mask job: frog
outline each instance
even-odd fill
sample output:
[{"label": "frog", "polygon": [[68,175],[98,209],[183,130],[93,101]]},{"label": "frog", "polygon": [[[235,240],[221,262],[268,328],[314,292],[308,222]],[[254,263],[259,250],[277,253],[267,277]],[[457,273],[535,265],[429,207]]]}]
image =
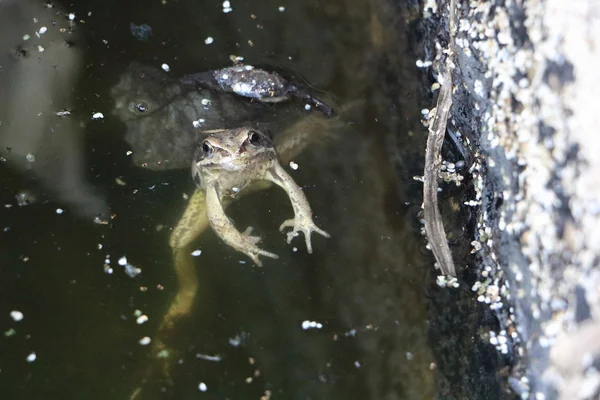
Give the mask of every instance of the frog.
[{"label": "frog", "polygon": [[287,235],[287,243],[290,244],[293,238],[298,236],[300,232],[304,233],[307,251],[312,254],[311,234],[315,232],[327,238],[331,236],[327,232],[317,227],[312,219],[312,212],[307,199],[302,190],[280,164],[277,152],[270,138],[264,133],[250,127],[242,127],[237,129],[212,131],[196,151],[192,165],[192,175],[197,187],[205,193],[207,218],[211,227],[226,244],[251,258],[257,266],[262,266],[259,256],[263,256],[278,259],[277,255],[258,248],[256,244],[260,241],[259,237],[251,236],[252,226],[240,234],[223,210],[222,199],[233,195],[246,187],[254,180],[268,180],[283,188],[287,193],[293,207],[294,217],[283,222],[278,229],[293,228]]},{"label": "frog", "polygon": [[[259,248],[260,237],[252,235],[252,226],[241,233],[225,213],[227,206],[245,194],[278,186],[287,192],[295,216],[279,225],[280,232],[292,228],[285,234],[288,244],[302,233],[308,254],[313,254],[311,235],[315,233],[329,239],[330,234],[314,224],[311,207],[304,192],[283,167],[310,145],[331,139],[333,108],[315,97],[309,102],[323,113],[315,118],[300,118],[277,135],[271,135],[268,126],[259,122],[243,123],[259,103],[272,103],[274,97],[278,97],[276,104],[298,97],[287,93],[301,93],[297,86],[270,72],[256,68],[244,69],[246,73],[237,75],[241,80],[258,82],[257,89],[240,93],[230,89],[237,84],[230,80],[227,87],[214,79],[230,73],[228,68],[184,77],[179,80],[167,78],[155,70],[144,68],[137,64],[134,75],[124,76],[112,93],[121,93],[128,80],[140,78],[139,71],[144,71],[142,77],[147,78],[153,74],[160,78],[156,86],[138,90],[145,96],[129,96],[117,100],[115,113],[128,117],[125,121],[129,128],[126,138],[134,148],[151,149],[143,152],[137,161],[154,170],[179,168],[190,144],[195,143],[194,151],[188,157],[187,163],[195,188],[181,217],[172,232],[169,240],[178,287],[166,313],[162,317],[157,334],[152,343],[151,355],[158,358],[157,363],[151,363],[142,376],[142,384],[133,391],[131,399],[140,398],[144,382],[155,379],[157,374],[172,384],[171,369],[174,364],[173,349],[167,345],[167,339],[175,329],[178,321],[190,315],[200,287],[194,260],[189,248],[196,238],[210,228],[231,248],[246,255],[257,267],[263,267],[263,261],[259,258],[277,259],[278,255]],[[175,105],[185,105],[182,109],[171,109],[175,116],[166,122],[186,120],[190,128],[200,113],[207,123],[200,129],[190,130],[175,138],[169,136],[175,134],[171,124],[162,138],[163,147],[145,143],[140,134],[151,125],[151,120]],[[219,118],[236,109],[234,100],[245,99],[251,104],[241,104],[241,115],[233,114],[231,120],[222,122],[227,128],[219,127]],[[258,90],[271,82],[282,84],[278,91]],[[210,120],[203,104],[207,98],[215,107]],[[299,97],[305,99],[311,96],[305,92]],[[132,111],[143,115],[132,118]],[[294,87],[288,91],[285,86]]]}]

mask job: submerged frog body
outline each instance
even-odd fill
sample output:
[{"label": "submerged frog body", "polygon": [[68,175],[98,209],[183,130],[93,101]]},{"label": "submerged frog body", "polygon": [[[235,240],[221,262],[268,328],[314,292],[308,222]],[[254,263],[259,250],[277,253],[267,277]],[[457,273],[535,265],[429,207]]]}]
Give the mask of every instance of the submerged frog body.
[{"label": "submerged frog body", "polygon": [[250,236],[251,228],[240,234],[224,212],[222,199],[243,189],[254,180],[268,180],[274,182],[286,191],[291,201],[294,210],[295,218],[286,221],[281,225],[280,230],[290,226],[294,229],[288,234],[288,244],[301,230],[305,235],[307,250],[312,254],[311,235],[313,231],[329,238],[329,234],[317,227],[312,220],[312,214],[308,201],[300,188],[280,165],[275,147],[269,138],[260,131],[246,127],[235,129],[212,132],[198,148],[192,166],[192,174],[196,183],[206,194],[206,207],[208,220],[214,231],[231,247],[249,256],[257,265],[261,265],[258,255],[274,258],[278,258],[275,254],[264,251],[257,247],[258,237]]}]

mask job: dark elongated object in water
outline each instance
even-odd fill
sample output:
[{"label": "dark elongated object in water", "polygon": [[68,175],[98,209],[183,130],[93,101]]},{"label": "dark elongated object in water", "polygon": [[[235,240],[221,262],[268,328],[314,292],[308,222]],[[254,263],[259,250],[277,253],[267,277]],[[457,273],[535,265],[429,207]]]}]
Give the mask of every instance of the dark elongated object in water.
[{"label": "dark elongated object in water", "polygon": [[270,72],[248,65],[239,65],[222,69],[186,75],[181,80],[182,84],[208,87],[236,94],[264,102],[278,102],[287,100],[291,97],[299,98],[305,101],[310,105],[317,108],[328,117],[333,117],[336,113],[331,106],[309,94],[307,90],[289,82],[278,74],[274,72]]}]

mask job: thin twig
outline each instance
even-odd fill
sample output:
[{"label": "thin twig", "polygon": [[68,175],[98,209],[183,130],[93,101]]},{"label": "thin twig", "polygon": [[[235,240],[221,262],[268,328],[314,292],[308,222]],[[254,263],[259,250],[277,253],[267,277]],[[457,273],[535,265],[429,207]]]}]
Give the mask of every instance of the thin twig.
[{"label": "thin twig", "polygon": [[[451,51],[446,60],[446,64],[443,68],[442,75],[443,79],[434,115],[430,124],[425,159],[424,184],[424,212],[425,230],[433,253],[436,259],[439,268],[444,275],[456,276],[455,265],[447,241],[438,205],[438,184],[441,160],[441,150],[444,140],[452,102],[452,79],[451,72],[452,66],[451,55],[455,52]],[[449,28],[450,32],[450,49],[453,50],[455,25],[454,12],[454,0],[450,4]]]}]

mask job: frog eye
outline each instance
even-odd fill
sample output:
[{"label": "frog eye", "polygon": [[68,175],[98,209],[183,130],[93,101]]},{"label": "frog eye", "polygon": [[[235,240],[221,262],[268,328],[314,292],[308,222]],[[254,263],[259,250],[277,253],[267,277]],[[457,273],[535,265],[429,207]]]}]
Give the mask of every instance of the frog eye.
[{"label": "frog eye", "polygon": [[206,141],[204,141],[202,145],[202,149],[205,154],[210,154],[212,151],[212,146]]},{"label": "frog eye", "polygon": [[256,145],[260,143],[262,139],[262,137],[258,132],[254,131],[250,131],[249,134],[249,142],[252,144]]}]

